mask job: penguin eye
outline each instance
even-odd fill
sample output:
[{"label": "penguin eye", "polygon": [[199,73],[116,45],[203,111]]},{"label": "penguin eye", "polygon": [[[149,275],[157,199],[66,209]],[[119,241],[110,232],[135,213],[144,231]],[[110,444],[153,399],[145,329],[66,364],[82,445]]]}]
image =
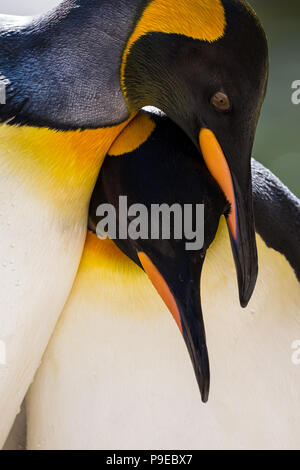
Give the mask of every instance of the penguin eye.
[{"label": "penguin eye", "polygon": [[211,101],[212,106],[218,110],[219,111],[227,111],[231,109],[231,103],[229,98],[227,94],[223,92],[219,91],[212,96]]}]

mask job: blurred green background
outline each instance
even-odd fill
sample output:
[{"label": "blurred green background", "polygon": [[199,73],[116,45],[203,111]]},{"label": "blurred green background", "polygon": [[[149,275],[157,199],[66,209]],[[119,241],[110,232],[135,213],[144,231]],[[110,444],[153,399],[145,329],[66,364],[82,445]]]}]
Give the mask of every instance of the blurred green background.
[{"label": "blurred green background", "polygon": [[[264,26],[269,40],[270,56],[270,79],[267,97],[264,105],[255,143],[254,156],[268,167],[300,197],[300,117],[300,105],[293,105],[291,99],[293,91],[291,87],[293,82],[300,79],[300,0],[249,0],[250,4],[254,7]],[[1,0],[0,9],[2,13],[30,15],[44,11],[59,3],[60,0]]]},{"label": "blurred green background", "polygon": [[289,0],[285,2],[281,0],[250,0],[249,3],[253,6],[262,22],[268,36],[270,56],[270,78],[267,96],[263,109],[257,133],[253,155],[275,173],[300,198],[300,105],[293,105],[291,98],[293,91],[291,87],[293,82],[300,79],[300,0]]}]

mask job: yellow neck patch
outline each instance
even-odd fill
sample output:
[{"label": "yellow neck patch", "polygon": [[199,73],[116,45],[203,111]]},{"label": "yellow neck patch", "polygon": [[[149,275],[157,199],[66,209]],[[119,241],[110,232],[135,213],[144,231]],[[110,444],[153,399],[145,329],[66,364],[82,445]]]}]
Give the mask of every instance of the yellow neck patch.
[{"label": "yellow neck patch", "polygon": [[74,202],[82,200],[83,204],[90,195],[103,161],[111,145],[130,120],[116,126],[97,130],[73,131],[57,131],[44,128],[39,128],[24,126],[19,126],[0,125],[0,174],[6,175],[10,174],[31,192],[38,191],[39,195],[51,202],[61,205],[66,201]]},{"label": "yellow neck patch", "polygon": [[147,141],[155,129],[156,125],[149,115],[143,113],[139,113],[136,118],[131,121],[128,125],[121,133],[115,141],[109,151],[109,156],[118,156],[126,154],[134,151]]},{"label": "yellow neck patch", "polygon": [[[117,292],[121,290],[128,294],[133,288],[136,289],[138,284],[142,282],[143,287],[140,291],[144,291],[145,273],[118,248],[111,239],[101,240],[93,233],[88,231],[86,242],[77,277],[75,288],[79,287],[87,292],[90,300],[94,298],[96,303],[99,302],[99,289],[105,289],[107,299],[115,299]],[[151,286],[151,282],[146,279],[146,283]]]},{"label": "yellow neck patch", "polygon": [[110,239],[100,240],[95,234],[88,232],[83,254],[77,276],[73,286],[70,298],[77,299],[80,304],[83,300],[84,309],[83,314],[88,315],[90,311],[103,312],[108,316],[113,315],[118,317],[139,318],[143,321],[153,319],[159,319],[163,313],[167,318],[170,314],[144,271],[125,255]]},{"label": "yellow neck patch", "polygon": [[226,24],[225,10],[222,4],[221,0],[152,0],[143,13],[130,37],[123,54],[121,69],[121,83],[124,90],[125,88],[125,69],[128,56],[132,47],[136,41],[146,34],[153,32],[157,32],[169,34],[179,34],[191,38],[211,42],[218,40],[224,35]]}]

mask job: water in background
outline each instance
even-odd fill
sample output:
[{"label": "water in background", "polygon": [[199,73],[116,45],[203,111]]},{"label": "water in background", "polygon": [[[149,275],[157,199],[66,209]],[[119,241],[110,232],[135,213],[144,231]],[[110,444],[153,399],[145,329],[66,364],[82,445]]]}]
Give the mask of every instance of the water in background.
[{"label": "water in background", "polygon": [[[300,0],[290,0],[285,2],[281,0],[249,0],[263,23],[268,37],[270,49],[270,80],[268,92],[258,129],[254,151],[254,156],[274,172],[300,197],[300,110],[300,106],[293,105],[291,99],[292,92],[291,85],[296,80],[300,80]],[[60,2],[57,0],[1,0],[0,11],[4,13],[29,15],[44,11]]]}]

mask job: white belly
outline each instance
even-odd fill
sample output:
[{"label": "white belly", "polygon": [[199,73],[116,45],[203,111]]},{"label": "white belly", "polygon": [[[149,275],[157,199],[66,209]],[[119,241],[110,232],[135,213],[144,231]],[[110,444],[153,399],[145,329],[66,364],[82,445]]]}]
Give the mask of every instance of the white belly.
[{"label": "white belly", "polygon": [[5,363],[0,365],[0,449],[40,361],[58,317],[66,302],[78,268],[86,235],[87,217],[89,200],[104,157],[115,138],[126,127],[126,122],[118,126],[95,130],[60,132],[44,128],[23,127],[0,125],[0,241],[0,362]]},{"label": "white belly", "polygon": [[73,291],[49,345],[27,400],[28,422],[28,448],[33,449],[192,449],[300,448],[300,367],[292,363],[292,342],[300,337],[300,291],[298,282],[283,257],[268,248],[259,239],[260,273],[256,292],[247,311],[239,308],[235,272],[223,225],[214,244],[209,251],[204,270],[202,299],[210,353],[212,378],[210,399],[208,405],[202,405],[190,360],[181,336],[173,320],[143,273],[134,268],[127,269],[124,261],[117,270],[114,258],[108,268],[106,261],[97,268],[92,265],[92,253],[85,254]]},{"label": "white belly", "polygon": [[0,363],[0,407],[1,411],[0,428],[0,449],[20,406],[22,400],[38,366],[53,329],[67,299],[79,264],[86,233],[86,219],[81,209],[77,218],[69,222],[66,216],[56,214],[53,208],[20,186],[20,181],[16,181],[4,172],[0,174],[0,280],[0,344],[1,348]]}]

